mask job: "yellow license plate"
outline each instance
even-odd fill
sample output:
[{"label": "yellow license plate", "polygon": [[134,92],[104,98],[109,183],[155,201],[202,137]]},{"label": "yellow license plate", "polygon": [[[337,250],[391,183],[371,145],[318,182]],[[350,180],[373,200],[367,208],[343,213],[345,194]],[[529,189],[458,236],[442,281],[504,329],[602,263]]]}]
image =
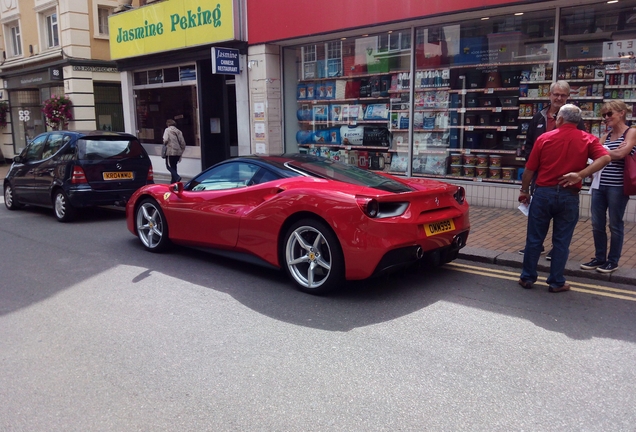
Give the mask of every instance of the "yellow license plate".
[{"label": "yellow license plate", "polygon": [[106,180],[130,180],[134,179],[133,172],[104,172],[103,175],[103,179]]},{"label": "yellow license plate", "polygon": [[437,222],[423,225],[427,236],[431,236],[439,234],[446,232],[455,230],[453,219],[450,219]]}]

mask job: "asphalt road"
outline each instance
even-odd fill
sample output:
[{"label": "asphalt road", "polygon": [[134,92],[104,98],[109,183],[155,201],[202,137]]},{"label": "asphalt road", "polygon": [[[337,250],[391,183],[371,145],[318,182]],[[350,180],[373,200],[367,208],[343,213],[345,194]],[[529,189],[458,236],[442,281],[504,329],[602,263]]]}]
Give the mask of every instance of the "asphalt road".
[{"label": "asphalt road", "polygon": [[513,269],[473,269],[471,264],[407,272],[388,278],[352,283],[334,296],[317,297],[299,293],[282,274],[183,248],[164,254],[149,254],[126,229],[123,213],[115,211],[88,212],[75,224],[59,224],[48,210],[33,209],[10,212],[1,206],[0,221],[0,431],[477,431],[633,431],[636,427],[636,300],[628,295],[633,286],[549,294],[545,286],[527,292],[516,285]]}]

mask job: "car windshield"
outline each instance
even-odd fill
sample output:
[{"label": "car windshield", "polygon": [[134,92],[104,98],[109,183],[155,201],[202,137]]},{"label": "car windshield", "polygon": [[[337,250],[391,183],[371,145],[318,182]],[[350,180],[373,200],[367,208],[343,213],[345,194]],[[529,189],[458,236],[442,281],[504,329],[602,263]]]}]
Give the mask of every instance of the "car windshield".
[{"label": "car windshield", "polygon": [[85,138],[78,140],[79,159],[97,160],[102,159],[118,159],[139,157],[142,153],[142,147],[138,140],[98,138],[96,139]]},{"label": "car windshield", "polygon": [[306,172],[314,176],[335,180],[347,183],[369,187],[394,193],[399,193],[412,191],[411,188],[397,181],[370,171],[361,169],[357,167],[322,158],[308,158],[305,160],[299,158],[287,164],[290,169],[298,169]]}]

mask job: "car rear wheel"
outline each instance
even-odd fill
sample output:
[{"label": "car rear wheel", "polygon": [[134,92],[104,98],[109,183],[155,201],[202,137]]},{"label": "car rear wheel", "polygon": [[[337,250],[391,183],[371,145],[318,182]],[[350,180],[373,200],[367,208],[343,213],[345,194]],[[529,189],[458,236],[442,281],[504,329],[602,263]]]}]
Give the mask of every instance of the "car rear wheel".
[{"label": "car rear wheel", "polygon": [[301,291],[314,294],[324,294],[338,287],[344,281],[344,263],[343,254],[339,243],[333,231],[324,223],[313,219],[304,219],[291,226],[285,238],[285,250],[284,254],[286,271]]},{"label": "car rear wheel", "polygon": [[145,199],[137,208],[135,218],[138,237],[146,249],[152,252],[159,252],[166,249],[169,244],[168,233],[168,228],[163,211],[155,200],[151,199]]},{"label": "car rear wheel", "polygon": [[15,210],[21,208],[22,206],[17,200],[14,196],[14,192],[11,185],[7,183],[4,189],[4,196],[5,206],[10,210]]},{"label": "car rear wheel", "polygon": [[68,222],[73,220],[76,216],[77,211],[70,203],[68,197],[63,190],[59,189],[54,193],[53,203],[54,213],[58,221],[63,222]]}]

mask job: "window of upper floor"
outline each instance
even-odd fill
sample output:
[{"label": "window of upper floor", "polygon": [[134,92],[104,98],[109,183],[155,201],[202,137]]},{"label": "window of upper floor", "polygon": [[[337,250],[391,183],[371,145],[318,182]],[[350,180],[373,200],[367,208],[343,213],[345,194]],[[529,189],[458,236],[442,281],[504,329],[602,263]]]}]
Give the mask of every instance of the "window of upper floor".
[{"label": "window of upper floor", "polygon": [[4,27],[4,32],[6,36],[6,47],[5,47],[8,57],[16,57],[21,56],[23,52],[22,47],[22,38],[20,29],[20,25],[18,21],[7,23]]},{"label": "window of upper floor", "polygon": [[42,13],[43,18],[45,43],[45,47],[49,49],[52,48],[60,46],[59,36],[59,32],[58,17],[56,10],[50,10]]},{"label": "window of upper floor", "polygon": [[103,39],[107,40],[109,37],[109,16],[112,15],[114,9],[119,6],[119,0],[94,0],[92,8],[92,17],[93,37],[99,39]]}]

